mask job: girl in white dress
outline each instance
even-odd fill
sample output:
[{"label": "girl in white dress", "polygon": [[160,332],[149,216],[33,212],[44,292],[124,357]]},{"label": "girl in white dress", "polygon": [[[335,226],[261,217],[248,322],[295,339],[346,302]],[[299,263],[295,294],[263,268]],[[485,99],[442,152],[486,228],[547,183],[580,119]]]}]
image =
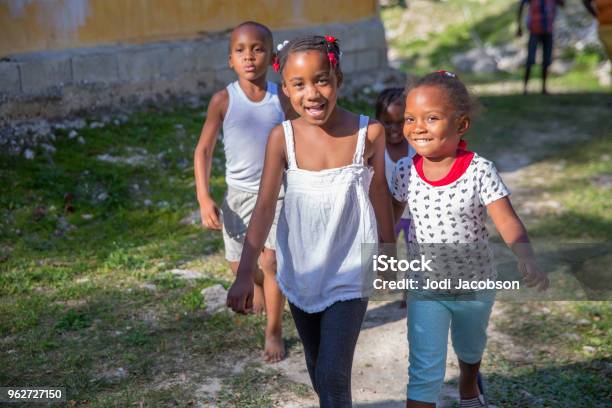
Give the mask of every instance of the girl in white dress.
[{"label": "girl in white dress", "polygon": [[273,129],[269,138],[258,200],[248,229],[237,277],[228,294],[228,305],[238,312],[248,311],[252,306],[252,281],[257,257],[273,221],[276,198],[284,182],[285,195],[277,230],[277,279],[283,294],[287,297],[299,335],[304,345],[307,366],[313,386],[319,397],[321,407],[351,407],[351,373],[353,354],[372,286],[362,262],[362,244],[375,244],[381,241],[394,243],[391,200],[385,177],[385,137],[383,127],[377,122],[342,109],[336,103],[338,88],[341,84],[340,51],[337,40],[330,36],[309,36],[295,39],[282,48],[276,66],[281,73],[283,90],[300,117]]}]

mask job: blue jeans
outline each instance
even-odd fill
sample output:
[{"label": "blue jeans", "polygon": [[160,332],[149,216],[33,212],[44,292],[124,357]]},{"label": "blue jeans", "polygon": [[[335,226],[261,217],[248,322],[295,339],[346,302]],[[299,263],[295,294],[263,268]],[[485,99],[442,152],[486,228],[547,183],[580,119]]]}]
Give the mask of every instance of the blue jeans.
[{"label": "blue jeans", "polygon": [[543,48],[542,57],[543,55],[542,62],[543,66],[546,67],[550,66],[552,62],[553,40],[553,36],[551,32],[547,34],[530,34],[528,43],[528,47],[527,66],[535,65],[536,59],[536,55],[538,44],[542,43],[542,50]]},{"label": "blue jeans", "polygon": [[444,380],[447,354],[448,333],[450,328],[453,347],[459,359],[467,364],[474,364],[481,360],[486,344],[486,331],[494,299],[494,294],[479,300],[426,300],[410,297],[408,303],[409,377],[407,392],[408,399],[432,403],[436,402]]},{"label": "blue jeans", "polygon": [[289,302],[290,309],[299,335],[304,347],[306,363],[312,384],[319,397],[319,403],[321,408],[343,408],[352,406],[351,389],[351,374],[354,351],[367,306],[368,299],[353,299],[345,301],[336,302],[322,312],[314,313],[306,313]]}]

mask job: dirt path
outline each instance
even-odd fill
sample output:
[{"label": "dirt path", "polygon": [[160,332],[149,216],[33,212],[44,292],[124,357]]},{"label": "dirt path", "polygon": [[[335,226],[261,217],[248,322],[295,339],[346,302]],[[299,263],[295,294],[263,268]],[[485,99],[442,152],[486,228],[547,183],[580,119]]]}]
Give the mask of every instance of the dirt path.
[{"label": "dirt path", "polygon": [[[379,408],[397,408],[405,406],[407,377],[408,354],[406,315],[406,308],[400,308],[398,302],[370,302],[355,353],[352,383],[354,405],[358,407]],[[293,354],[275,367],[279,369],[290,379],[310,386],[310,381],[305,366],[303,352]],[[440,407],[448,407],[459,397],[454,387],[446,384],[440,396]],[[457,378],[458,372],[455,353],[449,348],[446,382]],[[288,406],[297,408],[318,406],[315,398],[310,400],[292,401]]]}]

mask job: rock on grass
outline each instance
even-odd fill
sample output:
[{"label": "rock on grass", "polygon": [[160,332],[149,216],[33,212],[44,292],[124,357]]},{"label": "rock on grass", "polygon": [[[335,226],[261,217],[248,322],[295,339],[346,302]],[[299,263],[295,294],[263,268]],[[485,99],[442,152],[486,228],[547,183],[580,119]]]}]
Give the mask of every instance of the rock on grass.
[{"label": "rock on grass", "polygon": [[170,272],[173,276],[179,279],[183,279],[187,280],[194,279],[201,279],[206,277],[203,273],[196,271],[192,270],[178,269],[172,269]]},{"label": "rock on grass", "polygon": [[228,310],[226,307],[226,301],[228,293],[223,286],[219,284],[214,285],[206,288],[201,291],[206,307],[205,309],[208,314],[213,314]]}]

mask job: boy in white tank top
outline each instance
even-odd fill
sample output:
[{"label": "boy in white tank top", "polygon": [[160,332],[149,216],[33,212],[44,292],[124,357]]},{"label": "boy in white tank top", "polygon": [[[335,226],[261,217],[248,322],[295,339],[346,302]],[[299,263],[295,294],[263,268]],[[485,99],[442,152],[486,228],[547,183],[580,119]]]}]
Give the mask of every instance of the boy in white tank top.
[{"label": "boy in white tank top", "polygon": [[[203,227],[214,230],[222,229],[226,256],[233,273],[237,270],[246,232],[257,198],[268,135],[271,130],[285,119],[283,106],[289,107],[289,103],[281,103],[276,84],[266,80],[267,70],[274,58],[272,34],[268,28],[256,22],[244,22],[233,29],[230,40],[229,65],[239,79],[213,95],[209,104],[206,118],[194,156],[196,187]],[[275,228],[273,228],[259,257],[259,269],[255,281],[254,312],[261,312],[265,309],[267,317],[264,358],[268,362],[281,361],[285,352],[281,330],[284,299],[276,282]],[[226,180],[228,189],[220,211],[209,192],[209,183],[215,144],[221,126],[223,130],[223,138],[226,161]],[[277,219],[281,205],[277,204]]]}]

